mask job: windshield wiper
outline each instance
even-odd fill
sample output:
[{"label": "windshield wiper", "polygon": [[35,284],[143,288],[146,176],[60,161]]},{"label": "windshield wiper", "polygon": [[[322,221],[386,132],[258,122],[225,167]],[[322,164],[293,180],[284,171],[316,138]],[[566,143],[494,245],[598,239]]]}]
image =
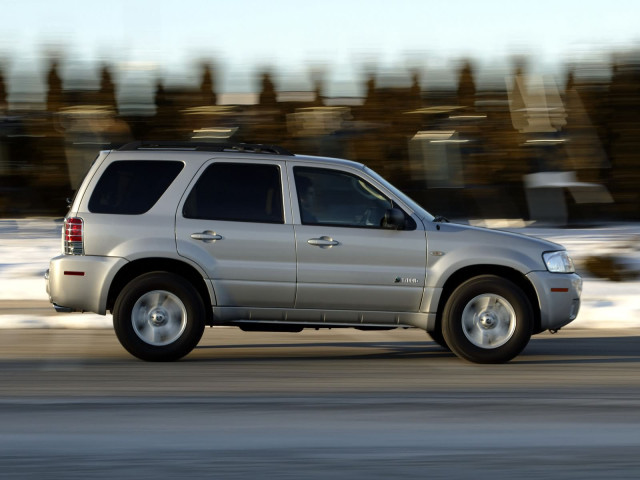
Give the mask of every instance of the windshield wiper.
[{"label": "windshield wiper", "polygon": [[450,221],[445,217],[441,215],[438,215],[434,217],[433,222],[442,223],[450,223]]}]

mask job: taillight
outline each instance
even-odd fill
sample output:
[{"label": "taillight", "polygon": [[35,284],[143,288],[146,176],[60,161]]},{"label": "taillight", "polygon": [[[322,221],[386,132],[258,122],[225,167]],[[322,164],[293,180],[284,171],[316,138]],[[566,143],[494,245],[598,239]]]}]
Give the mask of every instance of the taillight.
[{"label": "taillight", "polygon": [[83,232],[83,222],[82,218],[76,217],[70,217],[65,219],[64,224],[64,253],[71,255],[84,255]]}]

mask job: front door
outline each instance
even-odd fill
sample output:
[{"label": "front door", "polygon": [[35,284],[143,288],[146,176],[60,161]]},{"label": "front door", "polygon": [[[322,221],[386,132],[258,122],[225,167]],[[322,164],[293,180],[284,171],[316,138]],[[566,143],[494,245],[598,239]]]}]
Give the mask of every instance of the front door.
[{"label": "front door", "polygon": [[401,230],[389,230],[381,226],[381,220],[388,209],[396,206],[392,199],[358,174],[337,169],[296,166],[291,171],[296,186],[298,213],[295,225],[296,248],[298,257],[296,308],[352,310],[365,311],[418,312],[425,284],[426,266],[426,236],[422,225],[405,213],[405,228]]}]

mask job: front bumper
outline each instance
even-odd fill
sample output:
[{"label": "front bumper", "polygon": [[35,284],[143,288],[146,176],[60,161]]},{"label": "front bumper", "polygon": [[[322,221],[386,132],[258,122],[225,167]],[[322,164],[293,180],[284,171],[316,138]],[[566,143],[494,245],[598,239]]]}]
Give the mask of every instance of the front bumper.
[{"label": "front bumper", "polygon": [[577,317],[580,306],[580,297],[582,290],[582,278],[576,274],[551,273],[544,271],[530,272],[527,276],[534,286],[538,297],[541,319],[541,330],[556,330],[570,323]]}]

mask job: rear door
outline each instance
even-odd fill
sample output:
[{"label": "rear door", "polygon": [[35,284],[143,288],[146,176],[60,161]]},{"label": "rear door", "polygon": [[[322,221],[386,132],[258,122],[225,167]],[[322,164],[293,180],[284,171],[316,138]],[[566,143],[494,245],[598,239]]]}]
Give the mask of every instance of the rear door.
[{"label": "rear door", "polygon": [[178,253],[197,263],[205,270],[213,285],[217,306],[292,307],[294,302],[296,274],[296,264],[293,225],[286,221],[290,213],[283,200],[288,193],[286,185],[283,181],[285,169],[284,162],[260,160],[232,160],[221,158],[208,161],[187,191],[176,217],[176,236]]}]

